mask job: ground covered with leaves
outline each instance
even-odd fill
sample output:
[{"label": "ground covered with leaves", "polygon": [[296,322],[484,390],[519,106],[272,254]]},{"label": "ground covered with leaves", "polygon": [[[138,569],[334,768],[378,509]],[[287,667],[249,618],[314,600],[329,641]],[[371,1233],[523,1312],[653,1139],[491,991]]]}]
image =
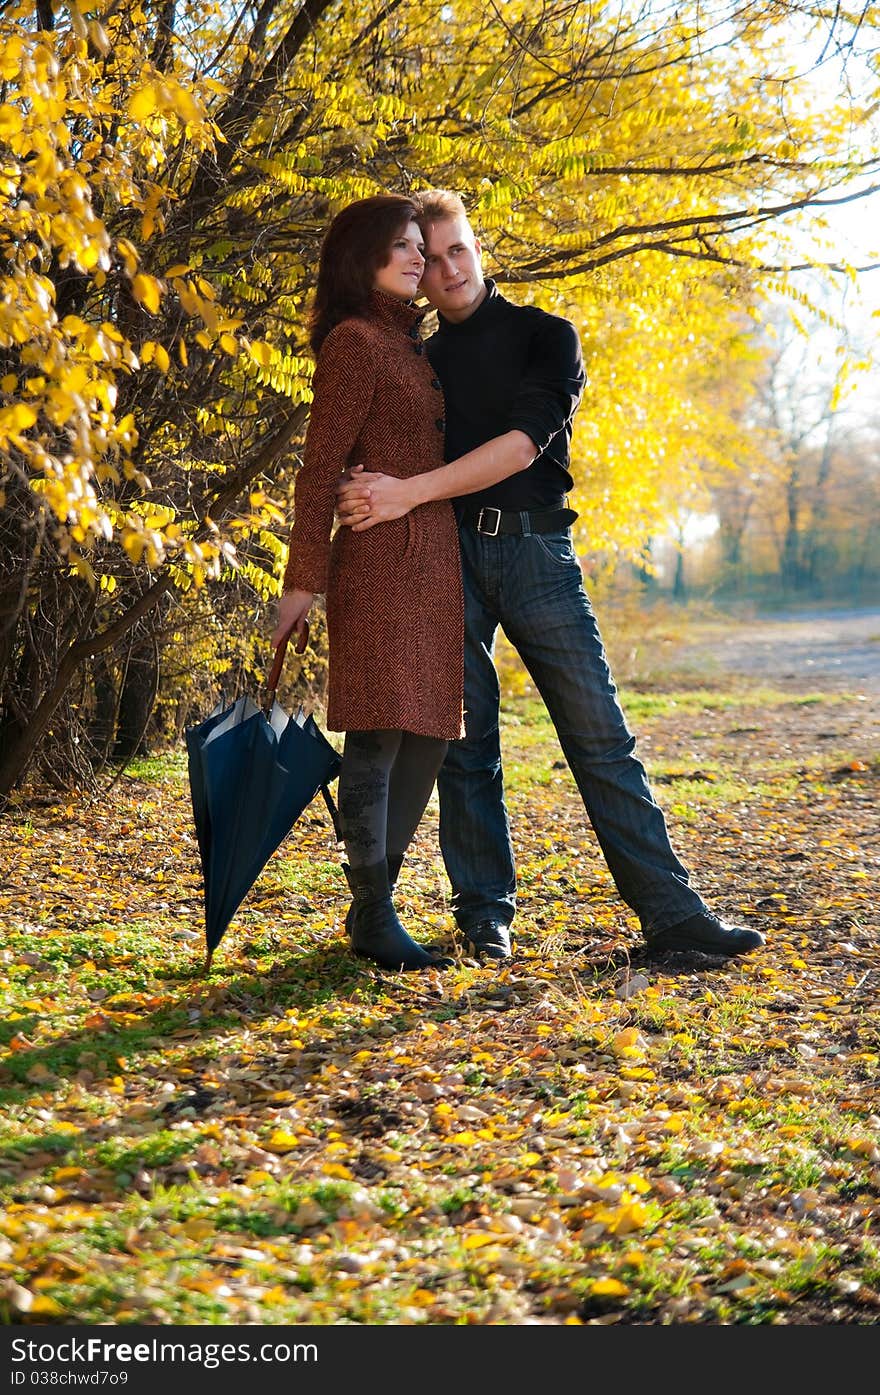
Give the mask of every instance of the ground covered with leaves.
[{"label": "ground covered with leaves", "polygon": [[[29,793],[2,816],[0,1099],[0,1318],[10,1323],[871,1324],[880,1320],[880,1102],[877,1095],[880,956],[876,918],[877,694],[835,684],[758,686],[691,666],[647,687],[632,674],[622,696],[678,850],[713,909],[766,932],[766,949],[737,961],[646,954],[635,919],[617,896],[542,708],[526,687],[508,703],[502,732],[521,883],[515,961],[488,969],[460,956],[447,972],[389,975],[351,957],[344,945],[345,886],[327,817],[317,800],[251,892],[204,978],[200,872],[182,753],[141,765],[95,799]],[[432,803],[399,884],[404,918],[423,941],[450,944],[451,923]]]}]

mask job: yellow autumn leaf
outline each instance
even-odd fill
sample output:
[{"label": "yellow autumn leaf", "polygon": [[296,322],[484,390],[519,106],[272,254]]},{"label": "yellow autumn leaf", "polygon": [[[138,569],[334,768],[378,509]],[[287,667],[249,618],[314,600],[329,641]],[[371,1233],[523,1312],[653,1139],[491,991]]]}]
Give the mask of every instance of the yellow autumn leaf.
[{"label": "yellow autumn leaf", "polygon": [[671,1133],[681,1132],[685,1126],[686,1120],[686,1116],[680,1113],[673,1113],[663,1124],[664,1131]]},{"label": "yellow autumn leaf", "polygon": [[625,1297],[631,1292],[627,1285],[611,1277],[605,1277],[595,1281],[589,1291],[590,1296],[597,1297]]},{"label": "yellow autumn leaf", "polygon": [[846,1146],[853,1154],[868,1156],[870,1159],[877,1150],[877,1144],[873,1139],[869,1139],[856,1137],[848,1137],[846,1140]]},{"label": "yellow autumn leaf", "polygon": [[5,102],[0,107],[0,139],[7,140],[21,131],[23,127],[23,118],[19,109]]},{"label": "yellow autumn leaf", "polygon": [[132,278],[132,290],[136,300],[151,313],[158,313],[163,288],[160,282],[155,278],[144,273],[139,273]]},{"label": "yellow autumn leaf", "polygon": [[258,1187],[266,1183],[271,1183],[273,1179],[272,1174],[263,1169],[254,1169],[245,1174],[245,1181],[247,1186],[254,1187]]},{"label": "yellow autumn leaf", "polygon": [[47,1317],[52,1317],[57,1316],[63,1312],[62,1307],[52,1298],[45,1294],[36,1294],[28,1310],[31,1315],[41,1315]]},{"label": "yellow autumn leaf", "polygon": [[489,1245],[497,1245],[499,1241],[499,1236],[483,1232],[475,1232],[466,1235],[463,1241],[463,1248],[467,1250],[474,1250]]},{"label": "yellow autumn leaf", "polygon": [[638,1045],[640,1040],[638,1030],[634,1027],[629,1027],[622,1030],[615,1035],[612,1045],[615,1052],[621,1052],[630,1050]]},{"label": "yellow autumn leaf", "polygon": [[3,50],[0,54],[0,79],[7,80],[16,78],[19,74],[22,54],[24,45],[19,35],[12,34],[4,38]]},{"label": "yellow autumn leaf", "polygon": [[87,582],[93,590],[96,584],[96,579],[94,571],[90,563],[79,553],[71,551],[69,555],[69,560],[74,572]]},{"label": "yellow autumn leaf", "polygon": [[35,408],[23,403],[18,403],[0,410],[0,433],[19,433],[32,427],[37,422],[37,412]]},{"label": "yellow autumn leaf", "polygon": [[146,546],[146,539],[141,532],[134,530],[125,534],[122,539],[122,545],[131,562],[136,565],[140,563]]},{"label": "yellow autumn leaf", "polygon": [[193,1217],[184,1222],[182,1226],[182,1232],[189,1238],[198,1241],[206,1239],[213,1235],[215,1230],[213,1222],[207,1219]]},{"label": "yellow autumn leaf", "polygon": [[248,351],[252,359],[259,365],[263,367],[268,367],[272,360],[273,352],[270,345],[262,341],[254,341],[247,344]]},{"label": "yellow autumn leaf", "polygon": [[616,1214],[606,1222],[608,1228],[614,1235],[624,1235],[645,1225],[650,1217],[647,1207],[642,1202],[634,1201],[619,1207]]},{"label": "yellow autumn leaf", "polygon": [[128,114],[133,121],[141,122],[148,118],[159,107],[158,89],[156,83],[148,82],[133,93],[128,102]]},{"label": "yellow autumn leaf", "polygon": [[286,1153],[299,1146],[300,1140],[298,1136],[280,1128],[274,1131],[268,1140],[263,1141],[261,1146],[267,1151],[278,1153]]},{"label": "yellow autumn leaf", "polygon": [[637,1174],[629,1174],[625,1179],[627,1187],[631,1190],[641,1195],[644,1195],[652,1190],[652,1183],[645,1178]]},{"label": "yellow autumn leaf", "polygon": [[354,1175],[350,1169],[342,1164],[329,1162],[322,1165],[322,1172],[327,1176],[335,1177],[346,1180],[353,1180]]}]

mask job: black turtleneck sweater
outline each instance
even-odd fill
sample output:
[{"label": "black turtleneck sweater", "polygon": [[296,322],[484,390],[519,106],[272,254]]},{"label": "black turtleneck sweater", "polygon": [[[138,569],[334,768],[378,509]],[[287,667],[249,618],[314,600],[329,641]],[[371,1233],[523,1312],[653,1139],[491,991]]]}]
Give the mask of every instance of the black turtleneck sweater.
[{"label": "black turtleneck sweater", "polygon": [[518,429],[533,439],[539,453],[529,468],[476,493],[460,497],[455,504],[476,508],[485,506],[517,511],[563,507],[573,483],[569,468],[573,418],[586,382],[578,334],[570,321],[532,306],[518,306],[502,297],[492,279],[486,279],[487,296],[469,318],[456,324],[439,316],[439,328],[427,341],[428,358],[443,388],[445,403],[445,457],[448,462],[511,430]]}]

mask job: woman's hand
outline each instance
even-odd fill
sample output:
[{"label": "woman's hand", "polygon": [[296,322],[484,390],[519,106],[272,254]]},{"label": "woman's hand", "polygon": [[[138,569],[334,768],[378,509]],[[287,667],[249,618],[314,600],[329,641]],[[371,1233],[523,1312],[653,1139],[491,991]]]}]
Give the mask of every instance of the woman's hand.
[{"label": "woman's hand", "polygon": [[271,641],[273,648],[277,648],[292,632],[296,632],[297,636],[301,636],[314,599],[313,593],[297,589],[282,593],[278,607],[278,621]]},{"label": "woman's hand", "polygon": [[362,471],[360,466],[350,472],[350,479],[344,478],[337,488],[337,513],[340,523],[350,527],[355,532],[363,531],[380,523],[403,517],[419,503],[413,481],[382,474]]}]

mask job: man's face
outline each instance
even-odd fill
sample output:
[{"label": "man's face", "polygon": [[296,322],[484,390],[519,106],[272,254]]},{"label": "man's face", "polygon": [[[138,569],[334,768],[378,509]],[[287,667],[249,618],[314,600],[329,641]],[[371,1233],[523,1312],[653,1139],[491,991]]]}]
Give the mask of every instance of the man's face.
[{"label": "man's face", "polygon": [[486,293],[481,264],[481,247],[465,217],[460,215],[431,223],[426,229],[425,267],[419,289],[444,317],[455,322],[467,319],[484,299]]}]

